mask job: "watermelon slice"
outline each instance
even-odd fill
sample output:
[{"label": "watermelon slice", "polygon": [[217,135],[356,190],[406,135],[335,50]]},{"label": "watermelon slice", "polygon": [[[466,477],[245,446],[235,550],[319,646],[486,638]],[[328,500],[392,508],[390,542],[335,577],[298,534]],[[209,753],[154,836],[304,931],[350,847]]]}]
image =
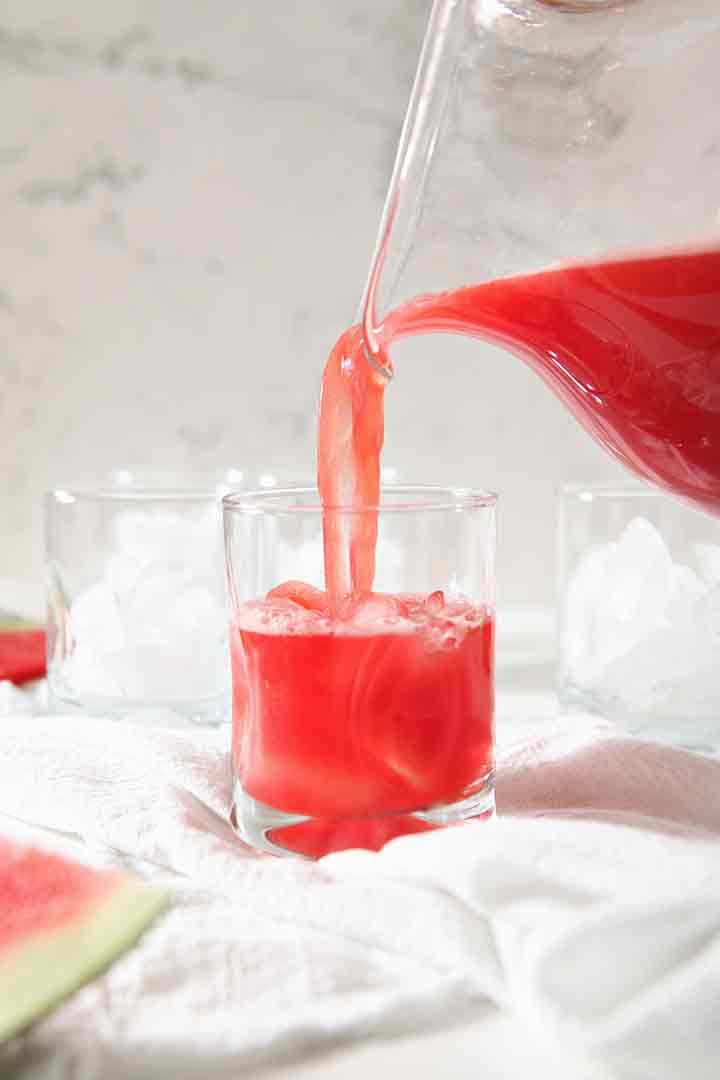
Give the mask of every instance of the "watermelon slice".
[{"label": "watermelon slice", "polygon": [[0,679],[9,680],[19,686],[31,680],[43,677],[46,672],[46,637],[44,629],[39,625],[0,612]]},{"label": "watermelon slice", "polygon": [[23,1030],[104,969],[134,943],[168,901],[164,891],[142,884],[116,871],[92,869],[51,853],[0,838],[0,1043]]}]

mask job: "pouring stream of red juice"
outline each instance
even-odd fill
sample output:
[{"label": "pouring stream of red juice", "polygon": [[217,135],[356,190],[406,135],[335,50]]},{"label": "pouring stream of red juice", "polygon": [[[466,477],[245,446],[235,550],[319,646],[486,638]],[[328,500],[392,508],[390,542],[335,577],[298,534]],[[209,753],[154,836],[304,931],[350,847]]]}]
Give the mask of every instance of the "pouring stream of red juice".
[{"label": "pouring stream of red juice", "polygon": [[379,456],[383,441],[383,394],[392,366],[387,352],[394,341],[413,334],[446,331],[469,334],[503,346],[521,357],[543,378],[594,438],[636,474],[715,514],[720,513],[720,250],[657,254],[569,267],[498,280],[415,299],[393,311],[376,333],[371,363],[361,327],[353,327],[342,335],[330,355],[323,378],[318,434],[318,484],[325,511],[325,575],[331,604],[337,611],[344,598],[373,588],[377,514],[357,513],[345,536],[347,516],[333,514],[332,506],[378,506],[380,494]]}]

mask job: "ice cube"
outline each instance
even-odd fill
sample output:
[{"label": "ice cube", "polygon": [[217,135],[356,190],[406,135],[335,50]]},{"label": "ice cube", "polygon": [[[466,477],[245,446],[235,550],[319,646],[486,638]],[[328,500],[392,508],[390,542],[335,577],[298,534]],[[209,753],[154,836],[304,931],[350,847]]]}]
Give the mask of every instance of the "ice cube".
[{"label": "ice cube", "polygon": [[434,614],[440,613],[445,606],[445,597],[442,590],[436,590],[427,597],[425,601],[425,605],[428,611]]},{"label": "ice cube", "polygon": [[565,682],[589,692],[593,699],[624,715],[670,716],[675,708],[689,719],[708,712],[708,702],[717,702],[720,691],[720,668],[715,627],[720,626],[720,587],[717,600],[713,591],[690,567],[674,563],[662,537],[650,523],[635,518],[615,544],[598,545],[586,553],[571,576],[565,598],[562,650]]},{"label": "ice cube", "polygon": [[80,593],[71,606],[70,623],[72,634],[72,647],[69,655],[51,671],[52,681],[64,688],[64,695],[82,700],[88,700],[113,697],[121,695],[121,688],[106,665],[105,658],[125,645],[125,629],[114,592],[105,584],[100,583],[89,587]]},{"label": "ice cube", "polygon": [[105,560],[104,575],[104,580],[116,597],[122,598],[134,589],[143,571],[146,564],[133,555],[121,552],[112,551]]},{"label": "ice cube", "polygon": [[220,604],[206,605],[207,597],[190,594],[178,597],[178,605],[173,613],[175,633],[166,638],[146,633],[143,639],[128,638],[118,647],[101,648],[94,641],[80,642],[61,667],[58,677],[70,695],[84,699],[157,702],[185,701],[222,695],[228,687],[228,654],[224,613]]},{"label": "ice cube", "polygon": [[372,593],[363,597],[352,599],[347,606],[341,613],[341,619],[351,628],[365,632],[375,629],[380,632],[389,628],[396,629],[402,621],[407,620],[407,609],[403,602],[400,598],[384,593]]},{"label": "ice cube", "polygon": [[601,597],[600,618],[616,628],[632,628],[632,633],[637,634],[654,625],[666,608],[670,590],[673,564],[670,554],[659,531],[647,519],[635,518],[627,525],[609,559],[606,569],[607,578],[606,589]]},{"label": "ice cube", "polygon": [[70,655],[51,674],[52,684],[61,690],[61,697],[79,700],[90,705],[93,701],[122,700],[124,690],[115,677],[108,659],[118,650],[113,650],[107,653],[90,643],[82,643],[77,645]]},{"label": "ice cube", "polygon": [[605,668],[595,688],[600,699],[609,700],[625,714],[650,713],[657,719],[676,711],[680,732],[683,726],[692,724],[700,715],[711,715],[716,719],[716,705],[720,691],[720,666],[718,662],[718,643],[699,623],[661,627],[639,642],[623,656],[616,659]]},{"label": "ice cube", "polygon": [[446,651],[451,650],[457,647],[464,637],[464,632],[455,621],[448,619],[435,619],[428,623],[423,633],[423,642],[427,652]]},{"label": "ice cube", "polygon": [[174,701],[221,695],[227,687],[227,620],[223,600],[220,515],[218,505],[213,501],[184,509],[127,510],[118,514],[114,521],[113,546],[106,559],[103,580],[81,592],[71,607],[71,620],[74,642],[73,652],[53,674],[69,696],[91,699]]},{"label": "ice cube", "polygon": [[614,658],[606,664],[595,687],[599,696],[617,703],[624,712],[636,712],[650,709],[659,705],[667,694],[666,688],[681,672],[677,663],[679,654],[677,648],[676,635],[671,632],[658,632],[631,646],[625,654]]},{"label": "ice cube", "polygon": [[702,576],[707,583],[711,585],[715,585],[720,584],[720,546],[708,544],[696,544],[695,550]]},{"label": "ice cube", "polygon": [[107,585],[101,583],[91,586],[79,593],[71,606],[71,617],[70,622],[74,644],[90,645],[96,650],[103,651],[119,647],[123,644],[125,636],[123,624],[115,595]]},{"label": "ice cube", "polygon": [[306,609],[323,612],[327,611],[327,596],[325,592],[301,581],[295,580],[289,580],[277,586],[268,592],[267,600],[280,599],[288,599]]},{"label": "ice cube", "polygon": [[609,664],[628,653],[639,642],[664,622],[677,579],[670,554],[658,530],[647,519],[635,518],[627,526],[616,543],[602,544],[590,549],[580,561],[568,584],[564,614],[563,651],[565,666],[572,680],[581,685],[595,683]]},{"label": "ice cube", "polygon": [[225,607],[209,590],[199,585],[191,584],[186,588],[180,590],[175,598],[172,614],[172,618],[179,634],[189,634],[201,638],[217,638],[225,640],[227,619]]},{"label": "ice cube", "polygon": [[616,547],[615,543],[592,545],[581,557],[567,583],[564,601],[560,648],[564,664],[572,673],[574,678],[582,682],[582,675],[578,673],[578,667],[595,652],[595,614],[606,579],[609,560]]},{"label": "ice cube", "polygon": [[150,642],[169,642],[177,632],[174,613],[177,597],[191,586],[191,573],[184,567],[174,570],[165,566],[151,565],[138,579],[134,588],[121,602],[121,614],[128,641],[134,644],[144,644]]},{"label": "ice cube", "polygon": [[695,603],[695,615],[698,632],[707,634],[718,651],[716,660],[717,665],[720,670],[720,582],[705,592]]},{"label": "ice cube", "polygon": [[286,597],[274,597],[269,599],[247,603],[239,608],[236,618],[236,624],[239,629],[257,633],[288,634],[310,634],[326,632],[330,630],[330,619],[321,612],[312,611]]},{"label": "ice cube", "polygon": [[697,605],[707,593],[707,584],[690,568],[680,564],[674,564],[671,573],[670,591],[665,612],[665,623],[676,628],[691,627],[696,623],[696,613]]},{"label": "ice cube", "polygon": [[476,623],[482,621],[483,615],[483,609],[473,605],[468,599],[462,596],[457,595],[446,598],[445,605],[445,614],[450,618],[462,618],[464,623]]},{"label": "ice cube", "polygon": [[120,688],[122,698],[132,701],[169,703],[204,699],[222,695],[227,686],[228,670],[227,649],[214,641],[200,641],[186,637],[169,644],[153,644],[135,645],[104,656],[102,662],[106,677]]}]

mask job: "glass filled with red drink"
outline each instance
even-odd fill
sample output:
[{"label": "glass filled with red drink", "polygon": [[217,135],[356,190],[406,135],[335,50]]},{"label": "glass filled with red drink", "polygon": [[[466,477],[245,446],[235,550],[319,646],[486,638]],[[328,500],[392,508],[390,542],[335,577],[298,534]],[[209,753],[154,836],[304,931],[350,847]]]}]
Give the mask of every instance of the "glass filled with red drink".
[{"label": "glass filled with red drink", "polygon": [[[493,724],[495,495],[477,490],[420,486],[384,487],[379,506],[322,507],[316,490],[310,487],[228,495],[224,500],[226,557],[231,606],[233,826],[241,838],[256,848],[281,855],[296,854],[316,858],[333,851],[355,847],[378,849],[393,837],[493,815]],[[377,535],[373,589],[340,594],[324,587],[328,537],[345,536],[348,561],[354,556],[353,536],[366,542]]]}]

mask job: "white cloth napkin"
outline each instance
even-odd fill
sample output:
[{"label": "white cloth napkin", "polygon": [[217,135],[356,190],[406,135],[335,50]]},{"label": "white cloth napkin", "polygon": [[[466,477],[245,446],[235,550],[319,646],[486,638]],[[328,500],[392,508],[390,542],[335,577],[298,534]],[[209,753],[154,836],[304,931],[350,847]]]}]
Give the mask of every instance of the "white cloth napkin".
[{"label": "white cloth napkin", "polygon": [[15,819],[52,829],[57,839],[81,838],[86,858],[123,863],[173,882],[179,902],[133,952],[0,1058],[17,1080],[226,1079],[245,1067],[296,1057],[316,1046],[441,1023],[487,998],[516,1013],[546,1037],[594,1055],[621,1077],[716,1079],[720,1063],[720,761],[622,738],[609,727],[582,717],[556,720],[547,698],[500,698],[499,717],[498,819],[395,840],[380,853],[346,852],[312,863],[255,855],[237,841],[226,822],[230,788],[226,731],[145,730],[132,725],[66,717],[2,719],[0,742],[0,832]]}]

